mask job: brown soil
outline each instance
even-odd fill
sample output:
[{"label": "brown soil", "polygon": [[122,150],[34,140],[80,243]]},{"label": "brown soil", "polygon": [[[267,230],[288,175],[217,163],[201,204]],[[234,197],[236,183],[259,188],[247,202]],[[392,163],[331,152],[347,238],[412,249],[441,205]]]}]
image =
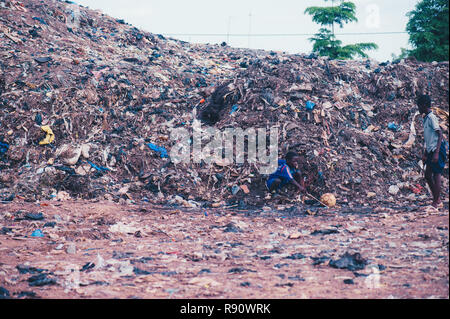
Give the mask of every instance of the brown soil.
[{"label": "brown soil", "polygon": [[[87,201],[67,202],[48,201],[39,203],[15,202],[2,205],[0,217],[0,285],[8,290],[12,298],[23,298],[23,292],[33,292],[36,298],[217,298],[281,298],[285,299],[318,298],[449,298],[448,263],[448,200],[439,212],[420,205],[401,208],[322,208],[300,209],[293,205],[249,211],[214,209],[193,210],[147,205],[121,205],[116,203]],[[358,253],[367,261],[363,270],[333,269],[328,261],[339,259],[345,252]],[[55,279],[55,284],[37,287],[29,285],[28,279],[40,273],[19,273],[18,265],[38,268],[49,278]],[[24,220],[25,214],[43,212],[44,220]],[[29,236],[35,229],[41,229],[46,237],[38,238]],[[315,266],[312,257],[326,257],[321,264]],[[80,272],[87,263],[95,263],[94,267]],[[44,227],[44,223],[57,222],[54,227]],[[76,248],[75,254],[67,248],[74,244]]]}]

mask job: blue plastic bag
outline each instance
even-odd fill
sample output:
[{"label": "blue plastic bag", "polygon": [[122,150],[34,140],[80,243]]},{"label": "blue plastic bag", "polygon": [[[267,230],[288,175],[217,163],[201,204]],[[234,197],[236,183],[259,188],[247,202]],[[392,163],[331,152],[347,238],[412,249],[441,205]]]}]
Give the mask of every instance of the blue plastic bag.
[{"label": "blue plastic bag", "polygon": [[36,229],[31,235],[31,237],[44,237],[44,235],[40,229]]},{"label": "blue plastic bag", "polygon": [[9,148],[9,144],[1,142],[0,143],[0,155],[2,155],[7,152],[7,151]]},{"label": "blue plastic bag", "polygon": [[152,150],[156,152],[160,153],[160,157],[163,158],[168,158],[168,154],[167,151],[164,147],[160,147],[154,144],[150,143],[148,143],[147,146]]},{"label": "blue plastic bag", "polygon": [[396,124],[397,123],[392,122],[388,124],[388,129],[393,130],[391,131],[397,132],[401,130],[401,126]]},{"label": "blue plastic bag", "polygon": [[306,104],[306,109],[309,110],[313,110],[315,105],[316,104],[310,101],[307,101]]},{"label": "blue plastic bag", "polygon": [[31,19],[38,21],[43,24],[46,25],[48,25],[45,20],[39,17],[34,17]]},{"label": "blue plastic bag", "polygon": [[99,166],[98,166],[95,164],[89,161],[86,162],[89,163],[92,167],[98,171],[110,171],[110,169],[105,167]]}]

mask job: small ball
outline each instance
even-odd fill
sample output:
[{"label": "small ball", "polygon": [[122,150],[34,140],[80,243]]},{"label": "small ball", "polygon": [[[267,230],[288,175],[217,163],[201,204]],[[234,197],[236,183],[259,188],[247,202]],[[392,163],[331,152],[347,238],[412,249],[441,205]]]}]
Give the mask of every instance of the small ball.
[{"label": "small ball", "polygon": [[322,195],[320,201],[329,207],[334,207],[336,204],[336,200],[335,196],[331,193],[327,193]]}]

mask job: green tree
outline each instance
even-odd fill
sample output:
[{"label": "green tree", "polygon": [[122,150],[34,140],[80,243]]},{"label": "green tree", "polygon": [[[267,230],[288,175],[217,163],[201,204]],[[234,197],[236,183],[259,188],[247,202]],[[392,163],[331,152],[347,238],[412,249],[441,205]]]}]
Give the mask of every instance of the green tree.
[{"label": "green tree", "polygon": [[308,7],[305,11],[305,13],[311,15],[314,22],[320,24],[322,27],[316,35],[309,39],[313,43],[313,52],[317,52],[321,56],[328,56],[334,59],[353,59],[356,55],[364,58],[368,57],[365,51],[379,48],[375,43],[359,43],[342,46],[342,42],[335,37],[334,26],[336,24],[343,28],[344,24],[358,21],[355,15],[356,7],[354,3],[346,1],[340,1],[339,5],[335,6],[333,0],[332,1],[332,6],[328,7],[316,7],[318,6]]},{"label": "green tree", "polygon": [[405,48],[400,48],[400,54],[398,55],[394,53],[391,54],[392,60],[393,61],[397,61],[408,57],[409,55],[409,51]]},{"label": "green tree", "polygon": [[431,61],[443,61],[449,59],[449,0],[423,0],[416,5],[415,9],[407,14],[409,21],[406,30],[409,34],[409,41],[413,48],[408,55],[414,56],[417,60],[430,62]]}]

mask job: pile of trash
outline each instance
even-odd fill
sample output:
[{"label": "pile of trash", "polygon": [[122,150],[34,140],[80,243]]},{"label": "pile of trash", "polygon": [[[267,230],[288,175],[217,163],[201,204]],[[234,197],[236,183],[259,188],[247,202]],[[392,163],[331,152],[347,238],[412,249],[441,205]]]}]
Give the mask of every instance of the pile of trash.
[{"label": "pile of trash", "polygon": [[[426,198],[427,191],[423,178],[423,165],[420,161],[423,147],[422,122],[415,101],[417,93],[423,92],[432,95],[434,112],[439,118],[444,137],[448,141],[448,62],[426,64],[411,60],[379,63],[371,61],[341,61],[298,55],[284,55],[273,53],[263,59],[251,59],[248,69],[238,72],[234,79],[225,83],[215,91],[199,115],[203,121],[220,129],[235,125],[244,129],[261,126],[279,127],[279,152],[281,156],[289,151],[296,151],[306,158],[303,168],[304,173],[314,180],[310,192],[316,196],[328,192],[338,194],[341,204],[348,197],[353,202],[394,201],[397,196],[412,200]],[[245,170],[238,173],[241,180],[246,180],[251,173]],[[445,179],[448,184],[448,169],[445,169]],[[233,95],[237,98],[228,101]]]},{"label": "pile of trash", "polygon": [[[289,149],[304,154],[303,172],[314,181],[309,190],[311,194],[335,193],[339,204],[350,202],[392,201],[399,196],[414,200],[428,195],[421,175],[422,125],[414,100],[418,92],[430,93],[445,136],[448,141],[448,62],[421,63],[411,60],[379,63],[375,61],[341,61],[310,55],[232,48],[226,45],[205,45],[193,44],[142,31],[126,23],[68,1],[0,0],[0,201],[10,201],[16,198],[32,201],[44,199],[95,198],[136,202],[147,201],[188,207],[234,205],[241,207],[276,200],[269,197],[264,184],[267,175],[261,174],[256,165],[250,163],[236,164],[227,162],[173,163],[170,152],[176,142],[170,136],[174,128],[191,130],[195,122],[201,121],[203,128],[278,128],[278,150],[280,159]],[[445,170],[444,186],[448,185],[448,169]]]}]

